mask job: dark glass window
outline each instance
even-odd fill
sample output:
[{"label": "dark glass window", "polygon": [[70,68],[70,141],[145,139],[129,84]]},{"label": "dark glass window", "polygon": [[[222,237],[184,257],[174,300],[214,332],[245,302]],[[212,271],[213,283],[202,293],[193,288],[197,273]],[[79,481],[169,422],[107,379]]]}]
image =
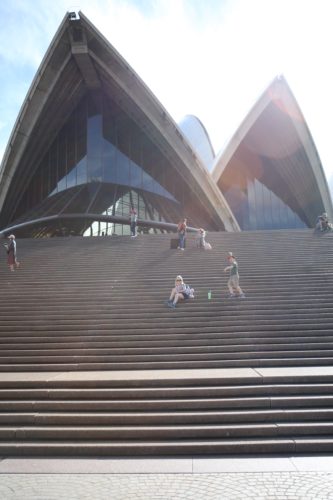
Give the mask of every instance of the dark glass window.
[{"label": "dark glass window", "polygon": [[75,114],[73,113],[69,119],[67,123],[67,145],[66,143],[67,149],[67,173],[72,172],[76,162],[76,152],[75,129]]},{"label": "dark glass window", "polygon": [[[49,157],[49,169],[50,183],[49,190],[52,191],[56,188],[58,176],[58,149],[57,140],[53,145],[50,150]],[[47,196],[49,193],[48,191]]]},{"label": "dark glass window", "polygon": [[86,100],[83,100],[81,104],[78,107],[76,111],[76,162],[80,162],[87,154],[87,117]]},{"label": "dark glass window", "polygon": [[300,217],[283,202],[280,198],[257,179],[247,178],[247,187],[246,191],[238,186],[234,185],[225,190],[225,196],[242,229],[246,229],[253,230],[257,229],[300,228],[306,227]]},{"label": "dark glass window", "polygon": [[66,189],[67,185],[66,183],[67,165],[67,134],[66,125],[60,132],[58,139],[58,181],[57,190],[58,192]]},{"label": "dark glass window", "polygon": [[102,119],[101,115],[94,115],[96,116],[89,117],[87,126],[88,128],[88,173],[89,181],[93,182],[102,181],[103,177],[102,161],[101,152],[103,148],[102,137]]},{"label": "dark glass window", "polygon": [[47,197],[49,191],[50,173],[50,165],[49,167],[50,156],[46,155],[39,169],[39,173],[38,174],[41,180],[41,186],[40,201],[45,198]]},{"label": "dark glass window", "polygon": [[79,162],[76,167],[77,172],[76,177],[77,181],[77,185],[84,184],[86,184],[88,180],[87,173],[87,158],[85,157],[83,157]]}]

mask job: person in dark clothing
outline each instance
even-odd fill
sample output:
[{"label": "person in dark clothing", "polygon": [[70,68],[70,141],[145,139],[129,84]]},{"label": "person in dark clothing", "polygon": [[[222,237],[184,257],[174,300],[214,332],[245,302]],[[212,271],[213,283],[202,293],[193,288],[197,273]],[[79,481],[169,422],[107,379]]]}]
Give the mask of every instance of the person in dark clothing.
[{"label": "person in dark clothing", "polygon": [[137,224],[137,213],[135,209],[133,207],[130,212],[130,225],[131,237],[134,238],[137,236],[136,230]]}]

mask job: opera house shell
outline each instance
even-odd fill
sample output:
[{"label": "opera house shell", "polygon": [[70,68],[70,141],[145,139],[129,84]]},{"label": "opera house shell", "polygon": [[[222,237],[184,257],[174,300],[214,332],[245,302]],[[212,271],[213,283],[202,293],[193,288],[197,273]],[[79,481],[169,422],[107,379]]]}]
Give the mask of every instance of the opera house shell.
[{"label": "opera house shell", "polygon": [[258,100],[223,151],[215,160],[212,169],[212,175],[229,204],[241,228],[245,230],[314,227],[317,215],[325,211],[332,219],[332,201],[322,165],[310,132],[300,109],[284,78],[280,76],[275,79]]},{"label": "opera house shell", "polygon": [[81,12],[77,15],[66,14],[39,68],[20,111],[3,158],[0,173],[0,228],[3,234],[15,231],[17,235],[34,237],[64,235],[128,234],[129,210],[134,207],[137,211],[140,231],[171,231],[182,216],[187,216],[191,228],[204,227],[210,230],[238,231],[244,229],[262,229],[312,227],[317,214],[326,211],[332,217],[332,203],[322,166],[313,141],[301,112],[284,79],[277,77],[260,98],[224,150],[215,157],[206,129],[198,119],[190,116],[177,124],[130,66]]}]

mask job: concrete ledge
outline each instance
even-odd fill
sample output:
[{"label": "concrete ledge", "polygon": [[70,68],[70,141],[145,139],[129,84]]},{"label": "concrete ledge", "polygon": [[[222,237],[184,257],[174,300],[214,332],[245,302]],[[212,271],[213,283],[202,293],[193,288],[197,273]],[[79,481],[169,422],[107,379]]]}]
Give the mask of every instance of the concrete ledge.
[{"label": "concrete ledge", "polygon": [[277,456],[225,457],[218,458],[214,457],[201,458],[191,457],[184,458],[172,457],[166,458],[162,457],[148,458],[111,458],[86,459],[54,458],[49,459],[39,458],[0,458],[0,474],[71,474],[75,473],[90,474],[136,474],[144,473],[159,474],[178,473],[203,474],[201,473],[246,472],[331,472],[333,468],[333,455],[320,455],[310,456]]},{"label": "concrete ledge", "polygon": [[312,366],[302,367],[295,367],[253,368],[241,368],[174,370],[162,370],[84,371],[46,372],[6,372],[0,373],[0,387],[13,387],[17,386],[32,387],[42,383],[50,387],[69,384],[74,386],[83,382],[86,387],[99,385],[100,386],[118,386],[122,384],[136,386],[142,383],[155,386],[164,385],[190,385],[194,383],[199,383],[217,385],[235,384],[241,382],[253,383],[258,384],[275,382],[280,378],[285,383],[290,383],[291,381],[304,382],[312,380],[333,381],[333,366]]},{"label": "concrete ledge", "polygon": [[254,369],[241,368],[239,369],[207,369],[185,370],[164,370],[102,371],[48,372],[6,372],[0,373],[0,386],[14,386],[18,385],[27,387],[42,383],[50,387],[65,384],[69,384],[73,385],[84,382],[86,387],[97,385],[117,386],[122,383],[135,386],[141,383],[154,384],[155,386],[168,384],[173,385],[197,383],[223,383],[238,383],[240,380],[257,383],[261,383],[262,375],[258,374]]}]

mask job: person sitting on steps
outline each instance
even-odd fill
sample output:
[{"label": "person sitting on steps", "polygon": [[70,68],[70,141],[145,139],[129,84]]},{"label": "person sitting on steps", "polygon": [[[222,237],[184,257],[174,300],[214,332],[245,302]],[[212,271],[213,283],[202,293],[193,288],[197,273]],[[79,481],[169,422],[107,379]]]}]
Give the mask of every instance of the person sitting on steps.
[{"label": "person sitting on steps", "polygon": [[178,275],[175,280],[175,287],[172,289],[169,300],[167,302],[168,307],[175,308],[178,301],[181,300],[186,300],[192,298],[194,298],[194,289],[184,283],[182,276]]},{"label": "person sitting on steps", "polygon": [[199,248],[204,250],[205,249],[206,241],[205,243],[206,232],[203,228],[199,228],[198,233],[198,246]]},{"label": "person sitting on steps", "polygon": [[317,217],[316,225],[316,229],[322,232],[329,231],[330,231],[333,229],[332,225],[329,221],[328,216],[326,212],[325,212]]},{"label": "person sitting on steps", "polygon": [[202,250],[211,250],[212,248],[211,244],[207,242],[206,243],[205,237],[206,239],[206,232],[203,228],[199,228],[197,236],[197,247]]}]

